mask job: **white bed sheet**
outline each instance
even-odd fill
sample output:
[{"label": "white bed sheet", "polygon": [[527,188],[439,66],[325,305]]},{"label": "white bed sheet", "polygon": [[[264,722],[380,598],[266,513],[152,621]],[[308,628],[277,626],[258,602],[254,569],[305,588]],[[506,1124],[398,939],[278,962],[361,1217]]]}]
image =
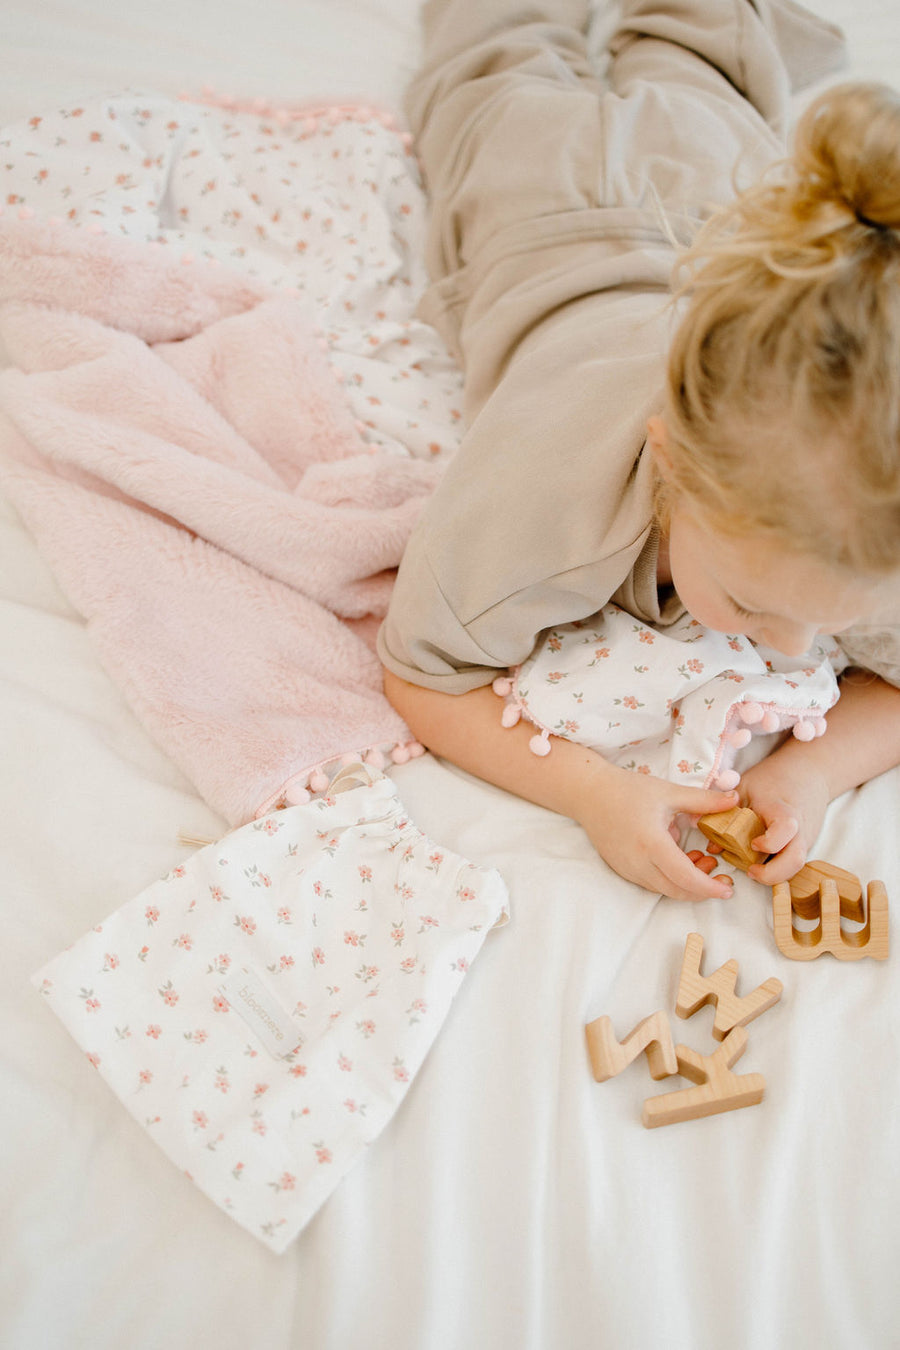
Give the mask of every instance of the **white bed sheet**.
[{"label": "white bed sheet", "polygon": [[[692,906],[657,901],[611,876],[575,825],[482,784],[428,757],[393,771],[407,807],[421,828],[477,862],[499,867],[510,888],[514,920],[489,939],[426,1065],[392,1124],[285,1257],[275,1257],[215,1209],[160,1153],[117,1103],[27,983],[33,970],[179,860],[178,830],[214,836],[222,825],[147,737],[97,663],[87,635],[8,505],[0,518],[0,708],[4,769],[0,784],[6,974],[0,986],[5,1032],[0,1079],[0,1345],[10,1350],[295,1347],[311,1350],[456,1350],[464,1346],[508,1350],[850,1348],[900,1346],[900,1168],[900,979],[896,954],[887,962],[789,964],[775,950],[763,891],[739,877],[733,901]],[[363,98],[396,104],[418,54],[417,5],[408,0],[174,2],[130,9],[102,0],[42,5],[6,0],[0,124],[126,87],[172,94],[209,82],[230,93],[286,98]],[[704,934],[709,964],[739,958],[742,990],[776,973],[786,985],[782,1003],[752,1026],[742,1070],[767,1075],[767,1099],[757,1108],[650,1132],[639,1124],[642,1098],[660,1090],[638,1065],[602,1087],[591,1080],[582,1039],[585,1020],[608,1012],[620,1036],[656,1007],[673,1008],[680,953],[689,930]],[[896,770],[832,806],[817,852],[867,877],[882,876],[896,904],[900,773]],[[847,25],[854,75],[896,80],[900,14],[892,0],[817,0],[816,11]],[[710,1048],[708,1008],[677,1030],[695,1048]]]}]

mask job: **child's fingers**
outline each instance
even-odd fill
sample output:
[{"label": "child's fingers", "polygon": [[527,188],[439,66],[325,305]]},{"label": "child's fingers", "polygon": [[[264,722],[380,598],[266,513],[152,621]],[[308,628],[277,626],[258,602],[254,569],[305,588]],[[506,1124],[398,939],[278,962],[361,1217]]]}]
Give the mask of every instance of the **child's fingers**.
[{"label": "child's fingers", "polygon": [[658,856],[654,861],[659,880],[658,888],[662,894],[674,899],[694,901],[698,900],[730,897],[734,891],[732,877],[726,875],[708,876],[705,870],[701,870],[682,850],[673,845],[671,849],[661,848]]},{"label": "child's fingers", "polygon": [[764,833],[751,840],[751,846],[758,851],[770,854],[781,853],[796,836],[800,825],[797,820],[786,815],[768,823]]},{"label": "child's fingers", "polygon": [[789,844],[764,864],[755,864],[748,869],[748,876],[753,880],[769,886],[785,881],[790,881],[802,868],[806,860],[806,850],[800,838],[796,836]]},{"label": "child's fingers", "polygon": [[724,791],[717,789],[682,788],[677,793],[674,805],[675,812],[682,812],[690,816],[695,824],[702,815],[718,813],[732,809],[739,804],[739,794],[736,790]]}]

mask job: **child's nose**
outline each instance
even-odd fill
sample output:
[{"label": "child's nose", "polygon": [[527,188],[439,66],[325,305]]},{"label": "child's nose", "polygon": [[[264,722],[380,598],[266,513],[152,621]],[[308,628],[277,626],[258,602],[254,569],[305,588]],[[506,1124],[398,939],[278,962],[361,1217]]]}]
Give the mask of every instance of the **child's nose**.
[{"label": "child's nose", "polygon": [[819,630],[815,625],[805,625],[788,623],[770,626],[761,633],[762,641],[788,657],[798,657],[808,652]]}]

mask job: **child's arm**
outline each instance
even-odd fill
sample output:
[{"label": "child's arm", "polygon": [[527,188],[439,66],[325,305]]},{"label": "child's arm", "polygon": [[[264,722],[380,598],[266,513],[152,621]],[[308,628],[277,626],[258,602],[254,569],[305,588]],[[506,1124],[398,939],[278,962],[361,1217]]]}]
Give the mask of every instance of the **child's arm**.
[{"label": "child's arm", "polygon": [[509,730],[501,725],[501,702],[488,686],[455,696],[410,684],[385,669],[384,687],[387,697],[427,749],[487,781],[578,821],[604,860],[622,876],[652,891],[678,899],[720,898],[732,894],[730,877],[711,877],[698,870],[679,847],[671,830],[677,813],[693,816],[729,809],[737,804],[737,794],[683,787],[614,766],[597,753],[562,738],[552,738],[552,754],[536,757],[527,745],[536,729],[524,720]]},{"label": "child's arm", "polygon": [[766,832],[752,841],[755,847],[776,855],[766,864],[749,869],[750,877],[769,885],[789,879],[803,866],[820,830],[829,801],[900,763],[900,691],[877,677],[858,672],[843,680],[841,698],[827,718],[828,730],[823,738],[804,743],[791,738],[766,759],[747,771],[741,779],[741,798],[765,821]]}]

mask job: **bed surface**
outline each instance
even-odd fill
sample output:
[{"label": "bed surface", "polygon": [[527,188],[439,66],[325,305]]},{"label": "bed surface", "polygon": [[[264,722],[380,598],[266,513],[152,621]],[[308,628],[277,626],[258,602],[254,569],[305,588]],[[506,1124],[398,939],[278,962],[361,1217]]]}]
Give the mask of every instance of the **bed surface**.
[{"label": "bed surface", "polygon": [[[6,1350],[153,1350],[160,1346],[315,1350],[599,1350],[804,1348],[885,1350],[900,1345],[900,1169],[900,960],[790,963],[776,951],[764,892],[738,877],[733,901],[686,906],[654,899],[610,874],[577,826],[425,756],[391,771],[408,812],[424,831],[475,862],[499,869],[510,891],[512,922],[489,936],[427,1061],[394,1119],[285,1256],[276,1257],[205,1200],[130,1119],[32,989],[28,977],[57,953],[188,855],[178,831],[218,838],[224,825],[146,733],[99,664],[88,636],[11,505],[0,503],[0,818],[6,970],[1,993],[7,1031],[0,1069],[0,1344]],[[206,86],[249,100],[358,100],[397,108],[418,56],[417,7],[411,0],[164,2],[138,9],[95,0],[34,4],[6,0],[0,127],[128,90],[173,99]],[[776,974],[784,983],[783,1001],[752,1026],[741,1071],[766,1075],[767,1099],[751,1109],[649,1132],[639,1123],[642,1100],[661,1090],[638,1064],[603,1086],[592,1082],[584,1048],[584,1022],[609,1013],[620,1037],[656,1008],[672,1009],[687,932],[703,934],[709,970],[733,956],[740,962],[739,993]],[[816,853],[900,894],[900,769],[832,805]],[[897,82],[900,12],[892,0],[816,0],[813,9],[847,28],[852,75]],[[711,1009],[675,1026],[678,1038],[708,1050]]]}]

